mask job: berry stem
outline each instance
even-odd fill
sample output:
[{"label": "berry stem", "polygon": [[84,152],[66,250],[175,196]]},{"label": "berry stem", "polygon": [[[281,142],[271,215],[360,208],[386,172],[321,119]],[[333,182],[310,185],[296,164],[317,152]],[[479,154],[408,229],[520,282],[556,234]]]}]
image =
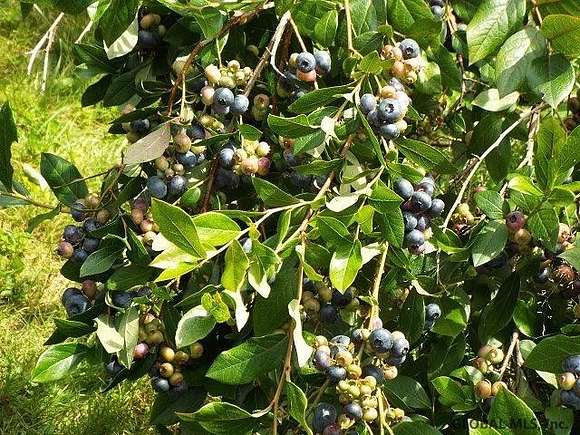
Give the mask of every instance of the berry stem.
[{"label": "berry stem", "polygon": [[517,332],[513,332],[511,342],[499,372],[499,377],[498,381],[502,379],[503,375],[507,368],[514,351],[515,347],[519,340],[519,333]]}]

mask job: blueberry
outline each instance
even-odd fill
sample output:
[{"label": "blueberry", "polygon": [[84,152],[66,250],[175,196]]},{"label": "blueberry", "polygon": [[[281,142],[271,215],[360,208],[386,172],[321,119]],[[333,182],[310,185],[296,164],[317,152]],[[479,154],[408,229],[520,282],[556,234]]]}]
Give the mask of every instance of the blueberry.
[{"label": "blueberry", "polygon": [[363,114],[367,115],[376,108],[376,99],[374,95],[369,93],[368,93],[361,95],[360,102],[360,108]]},{"label": "blueberry", "polygon": [[140,30],[138,33],[138,46],[145,49],[153,49],[160,45],[161,41],[161,38],[159,34],[155,32],[144,30]]},{"label": "blueberry", "polygon": [[330,340],[330,344],[336,346],[344,348],[348,347],[350,343],[350,339],[348,336],[344,335],[337,335]]},{"label": "blueberry", "polygon": [[354,402],[346,404],[343,408],[343,412],[350,418],[357,420],[361,418],[362,418],[363,412],[362,408],[361,407],[358,403]]},{"label": "blueberry", "polygon": [[141,135],[142,135],[148,132],[150,128],[150,121],[147,119],[139,119],[131,122],[130,125],[132,131]]},{"label": "blueberry", "polygon": [[369,337],[369,342],[372,348],[378,353],[386,353],[392,348],[393,342],[391,335],[389,331],[383,328],[379,328],[372,331]]},{"label": "blueberry", "polygon": [[420,246],[424,244],[425,241],[424,236],[422,232],[416,229],[409,231],[405,236],[405,245],[408,247],[416,246]]},{"label": "blueberry", "polygon": [[580,410],[580,397],[579,397],[572,391],[561,390],[560,393],[560,399],[563,405],[572,408],[576,410]]},{"label": "blueberry", "polygon": [[346,379],[347,375],[347,371],[344,367],[336,366],[331,366],[327,371],[328,378],[331,383],[336,384],[342,380]]},{"label": "blueberry", "polygon": [[168,189],[166,184],[160,177],[154,176],[147,179],[147,188],[152,196],[156,198],[160,199],[164,198],[167,194]]},{"label": "blueberry", "polygon": [[427,193],[431,196],[433,195],[435,188],[435,182],[433,178],[429,176],[427,176],[422,179],[417,186],[417,190],[419,190],[423,191]]},{"label": "blueberry", "polygon": [[424,230],[428,227],[430,222],[429,221],[425,216],[419,216],[417,220],[417,224],[415,229],[421,232],[426,231]]},{"label": "blueberry", "polygon": [[445,205],[444,201],[438,198],[434,198],[436,199],[432,199],[431,207],[428,211],[429,215],[433,217],[436,217],[441,215],[445,207]]},{"label": "blueberry", "polygon": [[573,355],[567,357],[562,364],[563,371],[566,372],[571,372],[577,375],[580,375],[580,355]]},{"label": "blueberry", "polygon": [[362,377],[371,376],[376,379],[377,385],[381,385],[384,381],[384,373],[382,369],[372,364],[368,364],[362,368]]},{"label": "blueberry", "polygon": [[81,295],[82,293],[81,289],[71,287],[66,289],[65,290],[61,297],[61,302],[64,306],[66,304],[68,300],[75,296]]},{"label": "blueberry", "polygon": [[75,294],[68,298],[64,304],[65,309],[69,318],[83,313],[90,308],[90,302],[84,294],[80,293],[81,294]]},{"label": "blueberry", "polygon": [[96,251],[99,247],[100,243],[100,239],[86,237],[83,242],[83,246],[82,249],[88,253],[92,253]]},{"label": "blueberry", "polygon": [[125,291],[116,291],[111,293],[111,301],[114,306],[120,308],[126,308],[130,306],[133,299],[133,294],[129,292]]},{"label": "blueberry", "polygon": [[202,125],[196,124],[192,124],[191,126],[186,129],[186,133],[189,138],[193,140],[201,140],[205,139],[205,130]]},{"label": "blueberry", "polygon": [[63,233],[63,237],[65,240],[73,245],[76,245],[81,242],[84,236],[82,229],[74,225],[67,225],[64,229]]},{"label": "blueberry", "polygon": [[206,158],[205,153],[199,153],[201,154],[197,154],[197,165],[198,165],[202,164],[205,160]]},{"label": "blueberry", "polygon": [[444,14],[444,9],[440,6],[436,5],[432,5],[434,6],[431,6],[431,10],[434,16],[438,18],[441,18]]},{"label": "blueberry", "polygon": [[167,379],[159,377],[156,377],[152,379],[152,385],[153,389],[157,392],[166,392],[170,390],[170,385]]},{"label": "blueberry", "polygon": [[86,217],[85,209],[86,209],[85,205],[82,202],[76,201],[72,204],[70,212],[72,217],[75,221],[79,222],[83,221]]},{"label": "blueberry", "polygon": [[506,226],[512,231],[517,231],[524,227],[525,223],[525,216],[519,211],[514,211],[509,213],[506,217]]},{"label": "blueberry", "polygon": [[179,196],[184,193],[187,188],[187,183],[188,183],[186,178],[180,175],[174,175],[171,179],[168,185],[168,192],[171,197]]},{"label": "blueberry", "polygon": [[403,338],[399,338],[395,340],[394,339],[391,355],[397,358],[404,357],[408,353],[410,346],[410,345],[407,339]]},{"label": "blueberry", "polygon": [[319,313],[320,314],[320,318],[322,322],[330,323],[334,323],[338,321],[338,319],[339,319],[337,310],[334,306],[330,304],[325,304],[327,305],[322,306]]},{"label": "blueberry", "polygon": [[434,321],[438,320],[441,316],[442,313],[440,308],[438,304],[434,303],[429,303],[425,308],[425,317],[427,321]]},{"label": "blueberry", "polygon": [[411,204],[416,211],[425,211],[431,208],[432,202],[431,196],[427,193],[422,191],[417,191],[412,194],[411,200]]},{"label": "blueberry", "polygon": [[415,40],[408,38],[400,42],[399,47],[403,54],[403,59],[408,59],[415,58],[419,56],[420,50],[419,46]]},{"label": "blueberry", "polygon": [[222,87],[215,90],[214,97],[214,102],[221,106],[229,107],[233,104],[235,99],[234,95],[230,89]]},{"label": "blueberry", "polygon": [[548,268],[542,268],[534,278],[534,281],[538,283],[542,284],[547,282],[550,276],[550,269]]},{"label": "blueberry", "polygon": [[315,365],[319,370],[326,371],[331,365],[331,359],[329,354],[325,351],[321,349],[320,349],[315,352],[313,360]]},{"label": "blueberry", "polygon": [[152,293],[152,289],[151,288],[147,286],[144,286],[135,291],[134,296],[137,297],[144,297],[148,296]]},{"label": "blueberry", "polygon": [[410,199],[414,192],[412,184],[407,180],[403,178],[399,178],[394,182],[393,187],[394,191],[402,198],[406,200]]},{"label": "blueberry", "polygon": [[222,148],[219,153],[219,159],[221,167],[226,168],[231,168],[233,164],[233,160],[234,156],[235,153],[233,149],[229,148]]},{"label": "blueberry", "polygon": [[225,106],[214,102],[212,106],[212,109],[214,113],[219,114],[228,114],[230,111],[230,106]]},{"label": "blueberry", "polygon": [[323,432],[325,428],[336,422],[337,416],[337,412],[334,406],[328,403],[322,402],[315,407],[312,424],[314,431],[319,433]]},{"label": "blueberry", "polygon": [[245,113],[248,109],[249,105],[249,101],[247,97],[243,94],[239,94],[237,95],[236,95],[233,102],[231,106],[231,109],[232,113],[239,114]]},{"label": "blueberry", "polygon": [[223,168],[219,168],[216,176],[215,183],[217,189],[232,189],[238,186],[240,181],[240,177],[236,174],[229,170]]},{"label": "blueberry", "polygon": [[444,0],[430,0],[429,4],[431,5],[429,6],[438,6],[443,8],[445,5]]},{"label": "blueberry", "polygon": [[331,70],[332,60],[331,62],[331,57],[328,51],[314,51],[314,55],[316,66],[316,72],[321,75],[328,74]]},{"label": "blueberry", "polygon": [[402,364],[403,364],[406,359],[406,355],[400,357],[392,356],[387,360],[387,363],[392,366],[399,366]]},{"label": "blueberry", "polygon": [[83,223],[83,228],[84,232],[89,233],[97,230],[101,225],[96,219],[92,218],[87,218]]},{"label": "blueberry", "polygon": [[400,132],[396,124],[384,124],[379,127],[379,132],[381,136],[388,140],[396,139],[400,134]]},{"label": "blueberry", "polygon": [[404,91],[404,87],[402,83],[396,78],[395,79],[394,77],[389,80],[388,85],[393,87],[396,91]]},{"label": "blueberry", "polygon": [[308,52],[303,52],[298,55],[296,63],[297,69],[305,73],[307,73],[315,69],[316,65],[316,59],[314,55]]},{"label": "blueberry", "polygon": [[208,83],[206,79],[202,77],[195,79],[191,82],[191,84],[188,83],[188,87],[190,88],[192,92],[196,93],[200,93],[201,91]]},{"label": "blueberry", "polygon": [[405,232],[409,232],[415,229],[417,225],[417,219],[415,215],[409,212],[404,212],[403,215],[403,219],[405,228]]},{"label": "blueberry", "polygon": [[352,291],[348,288],[344,294],[337,290],[333,291],[331,303],[336,307],[342,308],[345,307],[352,301],[353,297]]},{"label": "blueberry", "polygon": [[112,377],[113,377],[120,372],[123,368],[123,366],[116,361],[118,360],[113,360],[106,365],[106,370],[108,374]]},{"label": "blueberry", "polygon": [[402,117],[402,113],[400,105],[397,99],[387,98],[379,102],[377,109],[379,120],[389,123],[394,123]]},{"label": "blueberry", "polygon": [[77,263],[83,263],[89,255],[89,253],[83,249],[81,248],[76,248],[73,253],[72,260]]},{"label": "blueberry", "polygon": [[359,344],[363,342],[365,338],[363,334],[363,330],[359,328],[352,331],[351,337],[353,342]]},{"label": "blueberry", "polygon": [[190,151],[185,152],[187,153],[176,153],[176,158],[178,162],[184,166],[184,168],[189,169],[193,168],[196,164],[198,159],[197,160],[197,155]]},{"label": "blueberry", "polygon": [[379,127],[383,124],[382,123],[379,118],[378,112],[375,108],[367,115],[367,119],[370,125],[374,126],[375,127]]}]

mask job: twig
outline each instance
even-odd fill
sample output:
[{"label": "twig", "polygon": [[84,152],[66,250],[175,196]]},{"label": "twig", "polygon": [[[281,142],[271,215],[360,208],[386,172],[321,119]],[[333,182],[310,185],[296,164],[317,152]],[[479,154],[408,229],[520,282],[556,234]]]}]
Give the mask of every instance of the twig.
[{"label": "twig", "polygon": [[200,211],[202,213],[206,212],[208,208],[209,202],[213,188],[214,181],[219,167],[219,156],[216,156],[213,161],[207,180],[208,182],[206,190]]},{"label": "twig", "polygon": [[503,131],[494,143],[488,147],[488,148],[478,159],[465,180],[456,199],[448,213],[443,224],[443,228],[447,227],[453,214],[460,203],[468,187],[471,180],[482,163],[492,151],[499,147],[502,142],[516,127],[533,113],[531,109],[521,115],[519,119],[510,125],[507,129]]},{"label": "twig", "polygon": [[[380,260],[375,273],[373,287],[372,296],[377,302],[379,297],[380,285],[386,262],[386,258],[388,250],[388,243],[386,242],[382,244],[382,251]],[[378,315],[378,305],[373,305],[369,319],[373,317],[373,315]]]},{"label": "twig", "polygon": [[350,1],[348,0],[344,0],[344,4],[346,17],[347,35],[347,46],[350,53],[354,54],[355,52],[353,45],[352,32],[352,20],[350,10]]},{"label": "twig", "polygon": [[513,332],[511,342],[499,372],[499,379],[500,381],[502,377],[508,366],[513,353],[517,343],[518,343],[519,339],[519,333],[517,332]]},{"label": "twig", "polygon": [[57,26],[61,20],[64,16],[64,13],[61,13],[54,22],[49,30],[49,34],[45,52],[41,90],[43,93],[46,89],[46,85],[48,77],[48,70],[50,58],[50,51],[54,42],[54,38],[56,33]]},{"label": "twig", "polygon": [[75,41],[75,44],[79,44],[84,37],[90,30],[92,28],[93,22],[94,21],[90,20],[78,37]]},{"label": "twig", "polygon": [[[271,66],[277,74],[284,78],[284,75],[278,68],[275,61],[276,54],[279,44],[281,38],[273,38],[274,43],[271,48],[270,61]],[[289,21],[291,17],[290,11],[288,11],[280,17],[280,22],[276,30],[276,31],[282,26],[285,28]]]},{"label": "twig", "polygon": [[527,165],[531,164],[533,160],[534,146],[534,138],[538,130],[540,114],[538,112],[534,112],[531,117],[528,128],[528,136],[526,154],[522,162],[518,165],[517,169],[520,169]]},{"label": "twig", "polygon": [[27,73],[29,76],[32,72],[32,69],[36,59],[40,51],[46,42],[48,41],[45,56],[45,64],[44,68],[47,72],[43,72],[43,81],[46,73],[47,75],[48,64],[47,57],[54,39],[54,35],[56,28],[65,15],[64,13],[60,13],[54,21],[46,32],[38,42],[30,53],[31,55],[27,68]]}]

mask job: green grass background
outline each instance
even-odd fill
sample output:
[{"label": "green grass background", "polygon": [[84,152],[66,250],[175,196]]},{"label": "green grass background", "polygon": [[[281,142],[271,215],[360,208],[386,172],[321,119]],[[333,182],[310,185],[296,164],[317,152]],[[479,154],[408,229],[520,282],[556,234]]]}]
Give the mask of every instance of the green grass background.
[{"label": "green grass background", "polygon": [[[86,367],[79,370],[72,376],[53,384],[36,385],[31,383],[30,374],[53,327],[52,318],[66,316],[58,300],[67,283],[58,273],[61,261],[53,252],[67,219],[66,215],[43,223],[31,234],[26,233],[27,220],[44,210],[33,207],[21,207],[16,209],[0,209],[0,292],[13,293],[7,298],[0,299],[0,434],[129,434],[154,433],[148,426],[148,416],[153,397],[145,378],[136,384],[124,384],[105,395],[98,393],[106,378],[104,370]],[[22,164],[28,164],[38,170],[41,152],[51,152],[73,161],[84,176],[103,171],[118,161],[125,139],[107,135],[108,122],[115,116],[114,111],[97,107],[81,108],[79,101],[84,89],[90,82],[75,71],[70,56],[70,46],[81,32],[87,20],[67,16],[61,23],[51,55],[50,73],[46,93],[40,93],[43,53],[39,58],[31,76],[25,74],[29,52],[54,20],[55,15],[43,10],[45,17],[34,9],[26,19],[22,19],[18,2],[13,0],[0,0],[0,102],[10,101],[18,128],[19,141],[12,148],[16,176],[31,190],[33,197],[54,205],[54,198],[23,175]]]}]

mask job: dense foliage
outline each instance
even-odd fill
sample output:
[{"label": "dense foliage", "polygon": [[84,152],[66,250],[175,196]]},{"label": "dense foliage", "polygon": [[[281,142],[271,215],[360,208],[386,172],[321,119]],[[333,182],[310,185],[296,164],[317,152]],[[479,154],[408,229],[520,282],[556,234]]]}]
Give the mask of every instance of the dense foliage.
[{"label": "dense foliage", "polygon": [[[191,434],[304,433],[310,434],[573,433],[579,429],[580,391],[580,241],[576,240],[580,183],[580,104],[575,73],[580,53],[580,5],[575,1],[304,0],[222,2],[165,0],[47,1],[40,2],[72,14],[87,12],[94,24],[94,42],[75,45],[79,72],[95,78],[82,97],[82,105],[120,106],[120,115],[111,125],[110,134],[124,134],[129,142],[120,161],[104,173],[83,177],[72,163],[54,154],[42,154],[41,173],[59,201],[56,207],[37,202],[14,176],[9,153],[18,136],[8,103],[0,112],[0,206],[28,205],[51,208],[31,221],[30,228],[63,212],[72,216],[55,251],[64,261],[61,274],[73,283],[61,296],[67,318],[55,319],[56,328],[32,374],[33,383],[61,380],[80,364],[100,364],[110,377],[103,391],[147,375],[158,394],[150,416],[152,425]],[[102,189],[90,193],[85,180],[100,176]]]}]

